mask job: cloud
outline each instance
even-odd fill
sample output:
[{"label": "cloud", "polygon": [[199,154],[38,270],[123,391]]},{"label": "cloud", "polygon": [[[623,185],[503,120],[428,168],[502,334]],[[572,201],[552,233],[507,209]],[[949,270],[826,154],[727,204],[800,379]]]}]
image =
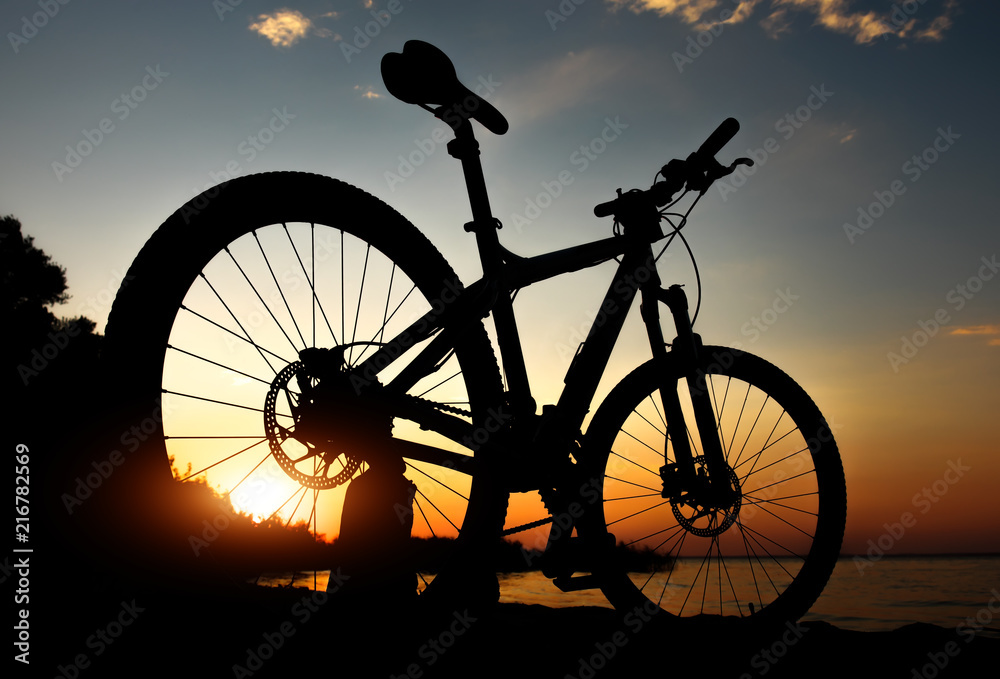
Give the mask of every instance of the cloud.
[{"label": "cloud", "polygon": [[[952,25],[952,17],[958,7],[958,0],[926,0],[922,2],[896,3],[881,12],[856,10],[852,0],[688,0],[605,0],[615,10],[624,8],[637,13],[649,11],[661,16],[674,16],[699,30],[705,30],[713,26],[742,23],[751,17],[760,4],[765,6],[760,24],[769,38],[777,39],[791,31],[794,18],[797,14],[812,15],[814,25],[851,37],[856,44],[870,44],[881,38],[911,39],[925,41],[941,41]],[[927,18],[931,11],[928,5],[942,7],[937,17]]]},{"label": "cloud", "polygon": [[967,335],[986,336],[986,344],[989,346],[1000,346],[1000,324],[992,324],[988,325],[977,325],[961,326],[953,328],[949,331],[949,335],[957,335],[962,336]]},{"label": "cloud", "polygon": [[270,41],[273,46],[287,48],[305,38],[312,26],[312,21],[297,10],[286,9],[278,10],[270,14],[259,15],[257,21],[250,24],[249,28]]},{"label": "cloud", "polygon": [[352,89],[361,93],[360,96],[366,99],[378,99],[382,97],[382,95],[374,91],[372,86],[368,85],[363,87],[360,85],[355,85]]},{"label": "cloud", "polygon": [[[301,11],[282,8],[272,13],[259,15],[256,21],[250,24],[249,29],[266,38],[276,47],[287,48],[292,46],[310,35],[322,38],[331,38],[335,41],[342,40],[342,36],[329,28],[318,26],[315,20],[305,16]],[[330,11],[319,15],[314,19],[327,19],[338,20],[341,16],[340,12]]]},{"label": "cloud", "polygon": [[962,326],[951,329],[950,334],[955,335],[1000,335],[1000,325],[976,325],[972,326]]},{"label": "cloud", "polygon": [[620,50],[611,50],[598,47],[565,54],[544,63],[532,65],[529,71],[510,76],[504,86],[505,110],[521,122],[544,119],[577,105],[594,95],[604,85],[632,71],[635,57]]}]

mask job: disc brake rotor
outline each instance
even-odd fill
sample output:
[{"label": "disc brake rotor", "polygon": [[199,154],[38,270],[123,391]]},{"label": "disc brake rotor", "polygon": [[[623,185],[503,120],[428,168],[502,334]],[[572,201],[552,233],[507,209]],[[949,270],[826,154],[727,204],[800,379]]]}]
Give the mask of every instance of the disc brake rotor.
[{"label": "disc brake rotor", "polygon": [[[271,454],[289,477],[306,487],[321,490],[333,488],[349,481],[359,469],[361,461],[357,456],[335,449],[336,445],[311,431],[307,420],[316,417],[308,412],[308,403],[303,395],[288,386],[294,378],[299,385],[315,382],[301,361],[292,362],[276,375],[265,398],[264,411],[264,426]],[[291,411],[291,426],[285,427],[277,421],[279,417],[289,421],[289,416],[277,412],[278,399],[283,394]]]},{"label": "disc brake rotor", "polygon": [[[739,514],[742,502],[742,495],[738,477],[734,470],[726,465],[726,475],[733,493],[731,502],[720,505],[716,503],[701,503],[696,499],[699,493],[687,493],[681,498],[671,500],[671,506],[674,517],[685,530],[700,537],[713,537],[724,533],[735,521]],[[696,465],[705,465],[707,459],[703,456],[698,456],[693,460]]]}]

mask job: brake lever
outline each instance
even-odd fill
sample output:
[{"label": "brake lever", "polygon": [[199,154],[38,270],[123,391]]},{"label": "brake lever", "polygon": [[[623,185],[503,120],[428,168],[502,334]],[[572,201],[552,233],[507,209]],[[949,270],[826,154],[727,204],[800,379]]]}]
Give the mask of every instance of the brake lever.
[{"label": "brake lever", "polygon": [[715,181],[731,174],[741,165],[752,167],[755,162],[751,159],[742,157],[737,159],[727,167],[723,166],[714,159],[712,159],[712,163],[702,176],[694,180],[688,182],[688,188],[704,193]]}]

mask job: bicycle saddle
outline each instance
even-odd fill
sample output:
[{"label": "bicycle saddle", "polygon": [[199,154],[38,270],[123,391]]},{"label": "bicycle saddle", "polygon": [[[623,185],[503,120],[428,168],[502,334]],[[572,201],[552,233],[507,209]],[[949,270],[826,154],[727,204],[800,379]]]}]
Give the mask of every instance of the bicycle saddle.
[{"label": "bicycle saddle", "polygon": [[411,40],[405,42],[402,53],[386,53],[381,60],[381,71],[384,83],[391,94],[406,103],[424,106],[433,105],[442,107],[435,114],[450,124],[453,119],[475,119],[488,130],[498,135],[504,134],[509,128],[507,120],[494,106],[464,86],[458,79],[453,63],[440,49],[424,41]]}]

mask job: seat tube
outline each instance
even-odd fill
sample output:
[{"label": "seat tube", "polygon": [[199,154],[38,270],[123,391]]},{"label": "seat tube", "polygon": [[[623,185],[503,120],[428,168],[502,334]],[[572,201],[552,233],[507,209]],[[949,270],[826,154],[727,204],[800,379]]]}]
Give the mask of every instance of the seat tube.
[{"label": "seat tube", "polygon": [[[479,145],[475,139],[470,122],[466,120],[454,127],[456,138],[448,143],[449,154],[461,161],[469,197],[473,220],[464,228],[475,233],[484,277],[489,282],[497,284],[502,280],[503,260],[497,232],[499,224],[493,217],[480,158]],[[501,283],[492,311],[497,334],[497,340],[507,380],[510,403],[515,415],[533,415],[536,407],[531,394],[512,302],[507,290]]]}]

